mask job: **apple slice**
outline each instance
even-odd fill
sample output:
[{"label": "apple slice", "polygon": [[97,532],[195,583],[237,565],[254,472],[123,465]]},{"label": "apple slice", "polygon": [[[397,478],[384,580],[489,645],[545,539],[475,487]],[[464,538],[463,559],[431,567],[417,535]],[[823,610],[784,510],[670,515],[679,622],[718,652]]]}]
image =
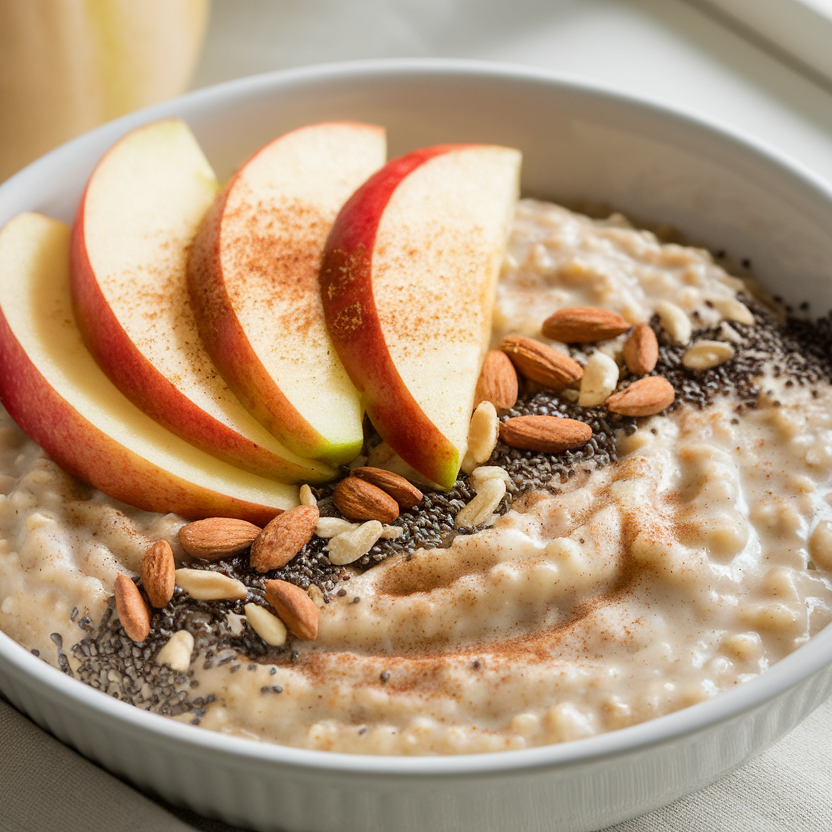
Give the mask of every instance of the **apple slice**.
[{"label": "apple slice", "polygon": [[72,290],[77,320],[87,347],[116,386],[143,411],[187,440],[219,458],[258,473],[289,482],[327,480],[336,474],[331,467],[302,458],[282,446],[243,406],[227,386],[201,342],[188,293],[186,267],[188,253],[200,223],[218,192],[218,183],[191,131],[182,120],[170,119],[145,125],[127,134],[106,153],[93,171],[79,206],[72,233],[71,260]]},{"label": "apple slice", "polygon": [[295,452],[337,464],[350,461],[361,451],[363,412],[359,396],[334,351],[326,331],[316,282],[323,248],[330,226],[343,202],[385,159],[385,133],[380,127],[353,123],[324,123],[297,129],[266,145],[237,172],[210,211],[198,235],[189,265],[190,288],[204,343],[232,389],[258,419]]},{"label": "apple slice", "polygon": [[211,516],[237,517],[261,524],[298,503],[297,487],[260,477],[220,461],[171,433],[132,404],[114,387],[84,346],[72,313],[68,268],[70,227],[37,214],[25,213],[11,220],[0,232],[0,274],[4,291],[0,296],[0,399],[21,428],[66,470],[116,499],[146,510],[177,513],[189,519]]},{"label": "apple slice", "polygon": [[476,384],[489,339],[495,288],[518,193],[520,153],[513,149],[484,145],[444,145],[419,150],[392,161],[360,187],[340,211],[326,245],[319,283],[328,331],[347,372],[363,395],[367,413],[381,436],[402,459],[430,481],[446,489],[454,484],[465,451]]}]

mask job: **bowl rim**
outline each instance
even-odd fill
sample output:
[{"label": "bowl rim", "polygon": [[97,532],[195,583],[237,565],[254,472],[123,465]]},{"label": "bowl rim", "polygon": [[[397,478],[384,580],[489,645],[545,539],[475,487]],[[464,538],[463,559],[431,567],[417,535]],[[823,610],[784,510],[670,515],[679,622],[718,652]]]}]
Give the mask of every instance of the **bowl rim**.
[{"label": "bowl rim", "polygon": [[[823,671],[832,661],[832,623],[788,655],[756,677],[695,705],[628,727],[569,742],[530,748],[457,755],[368,755],[297,748],[223,734],[150,713],[113,698],[59,671],[0,631],[0,664],[57,696],[68,698],[77,705],[165,740],[228,757],[349,776],[370,774],[381,777],[459,778],[571,767],[671,743],[758,709],[800,683]],[[221,108],[228,101],[243,96],[256,98],[284,86],[351,81],[374,78],[447,76],[553,87],[596,101],[610,101],[729,145],[750,155],[811,191],[832,209],[832,185],[804,165],[759,139],[709,117],[645,97],[606,87],[599,83],[563,73],[501,62],[450,58],[407,58],[343,61],[276,70],[222,82],[143,109],[107,123],[61,145],[0,183],[0,209],[42,176],[89,145],[117,137],[136,126],[155,119]]]}]

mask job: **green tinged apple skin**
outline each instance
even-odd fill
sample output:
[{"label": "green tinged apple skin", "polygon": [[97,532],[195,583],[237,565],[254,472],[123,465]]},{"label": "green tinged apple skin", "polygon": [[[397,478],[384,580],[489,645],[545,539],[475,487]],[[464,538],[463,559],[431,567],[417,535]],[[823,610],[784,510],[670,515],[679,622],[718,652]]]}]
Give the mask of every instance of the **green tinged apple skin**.
[{"label": "green tinged apple skin", "polygon": [[64,470],[115,499],[148,511],[179,514],[188,520],[212,516],[225,516],[243,519],[263,526],[281,510],[244,501],[197,486],[159,468],[114,442],[72,408],[44,378],[31,362],[13,334],[4,314],[0,309],[0,400],[21,429],[47,453]]},{"label": "green tinged apple skin", "polygon": [[339,213],[326,244],[320,275],[320,288],[327,328],[340,359],[356,387],[362,392],[367,413],[380,435],[389,446],[420,474],[445,490],[454,486],[461,462],[457,449],[426,416],[406,387],[392,360],[384,339],[373,295],[372,280],[372,256],[377,229],[384,210],[397,186],[409,173],[435,156],[458,149],[464,145],[439,145],[413,152],[391,162],[365,182],[350,198]]},{"label": "green tinged apple skin", "polygon": [[[349,462],[361,452],[361,443],[344,446],[331,444],[307,422],[272,379],[250,344],[226,293],[222,276],[220,252],[221,226],[228,192],[235,182],[232,178],[209,210],[197,234],[188,262],[188,286],[203,343],[231,389],[247,409],[280,441],[297,454],[336,465]],[[263,399],[263,390],[271,401],[267,406]],[[274,412],[282,413],[282,421],[275,419]]]},{"label": "green tinged apple skin", "polygon": [[76,319],[84,342],[100,367],[134,404],[158,422],[194,445],[222,460],[260,475],[290,483],[327,481],[335,475],[334,469],[318,471],[281,458],[213,418],[187,398],[138,351],[117,319],[99,286],[87,252],[84,224],[85,193],[81,200],[72,228],[70,250],[71,287]]}]

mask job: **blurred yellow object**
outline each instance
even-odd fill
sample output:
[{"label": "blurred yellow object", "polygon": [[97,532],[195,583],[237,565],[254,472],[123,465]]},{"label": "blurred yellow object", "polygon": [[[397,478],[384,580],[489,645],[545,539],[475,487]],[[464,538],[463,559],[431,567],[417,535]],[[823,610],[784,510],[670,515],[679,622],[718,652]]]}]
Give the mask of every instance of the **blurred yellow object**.
[{"label": "blurred yellow object", "polygon": [[55,146],[103,122],[143,106],[177,95],[187,88],[201,50],[209,12],[209,0],[0,0],[0,181]]}]

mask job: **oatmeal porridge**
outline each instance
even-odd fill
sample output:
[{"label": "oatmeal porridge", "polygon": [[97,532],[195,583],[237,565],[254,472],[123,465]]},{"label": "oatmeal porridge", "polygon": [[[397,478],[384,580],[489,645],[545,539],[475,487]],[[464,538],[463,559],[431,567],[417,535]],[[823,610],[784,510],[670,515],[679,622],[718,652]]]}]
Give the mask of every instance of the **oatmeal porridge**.
[{"label": "oatmeal porridge", "polygon": [[[704,250],[665,243],[616,215],[599,222],[545,202],[520,201],[497,293],[491,346],[546,344],[584,367],[584,378],[558,391],[522,373],[518,400],[496,411],[504,428],[448,493],[425,489],[418,504],[372,529],[344,520],[331,485],[305,489],[301,499],[321,512],[314,534],[297,557],[263,575],[241,550],[210,560],[197,558],[180,541],[181,517],[144,512],[115,502],[63,473],[3,412],[0,451],[0,627],[25,647],[73,677],[145,709],[216,731],[295,746],[357,753],[448,754],[512,749],[567,741],[639,723],[704,700],[759,674],[832,621],[832,369],[829,364],[830,324],[793,321]],[[181,572],[171,601],[151,614],[149,635],[140,644],[129,639],[112,598],[117,577],[138,575],[146,552],[158,540],[169,541]],[[266,576],[299,586],[317,607],[317,638],[289,637],[274,616],[263,618]],[[590,438],[559,452],[518,447],[505,424],[530,416],[565,417],[591,427]],[[611,312],[626,319],[625,331],[582,343],[541,336],[541,323],[558,309]],[[672,398],[654,413],[605,403],[639,377],[669,381]],[[193,574],[242,583],[238,596],[215,599],[192,588]],[[350,562],[331,541],[366,532],[366,552]],[[358,465],[383,464],[386,447],[370,441]]]}]

